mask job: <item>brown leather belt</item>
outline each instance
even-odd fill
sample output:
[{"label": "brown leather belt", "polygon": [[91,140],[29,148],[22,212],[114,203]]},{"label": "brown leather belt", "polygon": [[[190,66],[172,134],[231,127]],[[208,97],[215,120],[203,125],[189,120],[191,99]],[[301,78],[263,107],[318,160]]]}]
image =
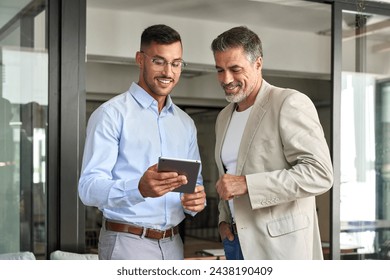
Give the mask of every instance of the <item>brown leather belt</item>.
[{"label": "brown leather belt", "polygon": [[164,231],[157,230],[148,228],[134,226],[132,225],[119,223],[117,222],[106,221],[105,225],[106,229],[110,231],[123,232],[146,237],[146,238],[155,239],[161,239],[171,237],[175,235],[176,234],[178,234],[179,230],[178,226],[173,227]]}]

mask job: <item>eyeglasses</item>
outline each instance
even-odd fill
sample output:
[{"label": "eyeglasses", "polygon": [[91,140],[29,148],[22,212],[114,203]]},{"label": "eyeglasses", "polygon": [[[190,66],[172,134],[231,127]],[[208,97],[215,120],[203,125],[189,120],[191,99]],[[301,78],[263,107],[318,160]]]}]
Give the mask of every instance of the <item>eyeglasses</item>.
[{"label": "eyeglasses", "polygon": [[180,73],[186,65],[186,63],[182,60],[175,60],[171,62],[166,61],[164,58],[154,57],[152,57],[148,55],[142,51],[139,52],[143,54],[146,56],[151,59],[151,61],[158,69],[162,70],[166,65],[171,64],[173,73]]}]

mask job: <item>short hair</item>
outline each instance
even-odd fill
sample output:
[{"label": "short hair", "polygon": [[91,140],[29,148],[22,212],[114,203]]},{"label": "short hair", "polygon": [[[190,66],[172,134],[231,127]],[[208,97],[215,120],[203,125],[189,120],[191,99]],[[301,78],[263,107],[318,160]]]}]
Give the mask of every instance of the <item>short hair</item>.
[{"label": "short hair", "polygon": [[248,56],[248,58],[252,63],[259,57],[263,57],[262,43],[258,35],[251,30],[245,26],[239,26],[230,29],[222,33],[216,38],[212,41],[211,48],[214,53],[218,51],[225,51],[231,48],[235,48],[242,47],[244,51]]},{"label": "short hair", "polygon": [[141,49],[148,46],[153,42],[157,43],[158,44],[171,44],[177,42],[178,42],[182,43],[180,34],[177,31],[170,27],[166,25],[162,24],[156,24],[158,25],[153,25],[149,27],[144,30],[141,36],[141,42],[140,47]]}]

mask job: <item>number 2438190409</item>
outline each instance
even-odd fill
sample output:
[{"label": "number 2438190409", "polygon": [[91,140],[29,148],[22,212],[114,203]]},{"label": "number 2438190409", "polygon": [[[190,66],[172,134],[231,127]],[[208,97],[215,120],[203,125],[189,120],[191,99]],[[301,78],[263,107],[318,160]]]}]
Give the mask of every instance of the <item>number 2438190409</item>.
[{"label": "number 2438190409", "polygon": [[271,267],[210,267],[209,269],[210,275],[265,275],[271,275],[273,268]]}]

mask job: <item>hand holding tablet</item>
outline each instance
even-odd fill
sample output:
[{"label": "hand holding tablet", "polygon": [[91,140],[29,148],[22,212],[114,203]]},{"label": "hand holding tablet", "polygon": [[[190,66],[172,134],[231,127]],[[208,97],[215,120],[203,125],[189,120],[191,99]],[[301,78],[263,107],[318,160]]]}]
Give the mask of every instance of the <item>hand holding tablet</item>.
[{"label": "hand holding tablet", "polygon": [[185,175],[187,178],[187,184],[181,186],[172,191],[176,192],[189,193],[193,193],[195,189],[197,179],[200,169],[201,162],[197,160],[182,159],[174,158],[160,157],[158,164],[158,172],[176,172],[180,175]]}]

